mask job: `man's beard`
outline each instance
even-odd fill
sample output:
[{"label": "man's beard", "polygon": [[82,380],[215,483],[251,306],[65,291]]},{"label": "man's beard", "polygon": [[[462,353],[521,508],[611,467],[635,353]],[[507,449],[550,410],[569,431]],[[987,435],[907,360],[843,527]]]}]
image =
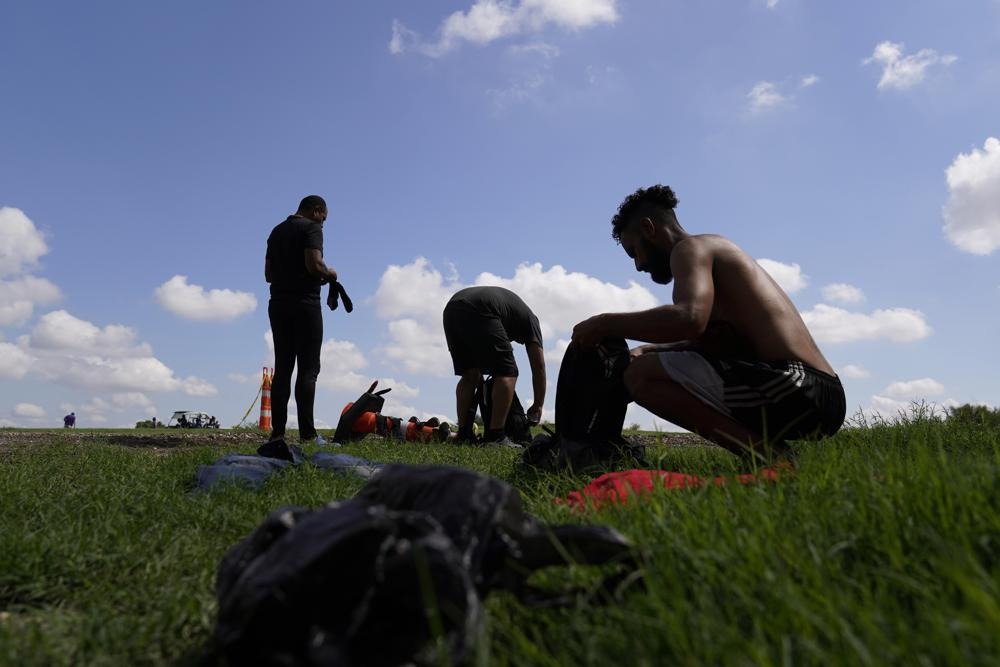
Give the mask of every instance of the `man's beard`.
[{"label": "man's beard", "polygon": [[669,284],[673,278],[669,255],[665,256],[654,244],[646,239],[641,240],[646,260],[646,270],[654,282],[663,285]]}]

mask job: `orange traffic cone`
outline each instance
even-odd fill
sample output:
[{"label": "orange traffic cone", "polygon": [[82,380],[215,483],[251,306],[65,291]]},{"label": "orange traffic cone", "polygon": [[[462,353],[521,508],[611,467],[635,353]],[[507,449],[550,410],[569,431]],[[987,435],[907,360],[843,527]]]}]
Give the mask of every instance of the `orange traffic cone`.
[{"label": "orange traffic cone", "polygon": [[263,430],[270,431],[272,427],[271,398],[271,386],[273,375],[273,369],[269,372],[268,368],[264,366],[261,390],[259,428]]}]

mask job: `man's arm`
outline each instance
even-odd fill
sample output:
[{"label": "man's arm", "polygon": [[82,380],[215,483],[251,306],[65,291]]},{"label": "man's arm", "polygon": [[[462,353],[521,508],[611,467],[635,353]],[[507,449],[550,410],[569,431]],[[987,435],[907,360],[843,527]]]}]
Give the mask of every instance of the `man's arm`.
[{"label": "man's arm", "polygon": [[536,343],[527,343],[526,350],[531,370],[533,390],[533,403],[526,412],[529,422],[537,424],[541,421],[542,407],[544,402],[547,383],[543,347]]},{"label": "man's arm", "polygon": [[270,259],[266,257],[265,262],[265,266],[264,270],[265,280],[268,284],[272,282],[272,273]]},{"label": "man's arm", "polygon": [[593,346],[606,337],[619,337],[652,343],[668,343],[699,338],[709,322],[714,302],[714,283],[712,275],[713,257],[710,249],[695,240],[686,240],[676,246],[671,256],[671,267],[675,283],[672,305],[665,305],[642,311],[627,313],[607,313],[595,316],[576,325],[573,332],[572,342],[585,347]]},{"label": "man's arm", "polygon": [[336,271],[326,266],[323,260],[321,251],[317,249],[308,248],[304,250],[305,256],[305,265],[308,272],[312,275],[319,278],[324,282],[332,282],[337,280],[337,275]]}]

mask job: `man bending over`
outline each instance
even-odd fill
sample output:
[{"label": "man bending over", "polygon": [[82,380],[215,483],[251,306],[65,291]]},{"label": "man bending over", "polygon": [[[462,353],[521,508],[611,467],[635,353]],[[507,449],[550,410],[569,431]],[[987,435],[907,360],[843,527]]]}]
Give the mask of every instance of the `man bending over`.
[{"label": "man bending over", "polygon": [[443,312],[443,325],[455,372],[460,378],[455,391],[459,425],[458,438],[465,441],[472,440],[475,391],[481,383],[483,374],[493,375],[492,408],[490,423],[486,424],[486,443],[509,445],[513,444],[504,432],[504,426],[513,400],[518,372],[512,349],[512,341],[524,343],[531,368],[534,401],[525,413],[529,423],[538,423],[541,417],[546,385],[546,379],[542,338],[538,319],[520,297],[510,290],[494,286],[480,286],[462,289],[451,297]]},{"label": "man bending over", "polygon": [[691,235],[680,226],[674,211],[678,201],[670,187],[657,184],[626,197],[612,221],[612,236],[635,262],[636,271],[649,273],[654,282],[665,285],[674,280],[673,303],[638,312],[599,314],[575,325],[572,343],[588,348],[609,335],[650,343],[632,350],[632,360],[624,376],[626,388],[637,403],[664,419],[696,433],[740,455],[768,457],[785,452],[787,440],[833,435],[845,418],[845,395],[840,381],[818,347],[792,302],[767,272],[734,243],[718,234]]}]

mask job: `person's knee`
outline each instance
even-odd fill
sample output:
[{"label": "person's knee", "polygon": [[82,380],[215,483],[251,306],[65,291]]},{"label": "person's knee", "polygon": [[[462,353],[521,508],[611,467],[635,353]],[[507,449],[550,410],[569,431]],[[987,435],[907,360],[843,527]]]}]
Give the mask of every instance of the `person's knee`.
[{"label": "person's knee", "polygon": [[[639,400],[647,394],[650,381],[661,368],[658,359],[652,358],[656,355],[646,355],[634,359],[626,369],[623,375],[623,381],[626,391],[633,400]],[[655,362],[655,366],[649,362]]]}]

